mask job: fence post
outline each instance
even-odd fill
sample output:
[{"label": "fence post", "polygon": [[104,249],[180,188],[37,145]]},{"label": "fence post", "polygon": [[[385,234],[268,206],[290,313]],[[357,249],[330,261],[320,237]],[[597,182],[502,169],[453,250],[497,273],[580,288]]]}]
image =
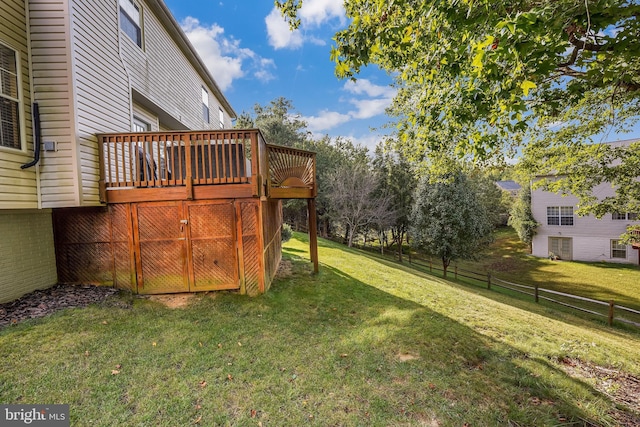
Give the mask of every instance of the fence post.
[{"label": "fence post", "polygon": [[539,301],[539,286],[536,282],[536,284],[534,284],[534,292],[535,302],[538,303]]},{"label": "fence post", "polygon": [[457,281],[458,275],[458,268],[457,263],[454,267],[454,272],[455,278]]},{"label": "fence post", "polygon": [[487,274],[487,289],[491,290],[491,274],[489,271]]},{"label": "fence post", "polygon": [[614,305],[615,305],[613,300],[611,300],[610,302],[609,300],[609,305],[608,322],[609,326],[612,326],[613,325],[614,315]]}]

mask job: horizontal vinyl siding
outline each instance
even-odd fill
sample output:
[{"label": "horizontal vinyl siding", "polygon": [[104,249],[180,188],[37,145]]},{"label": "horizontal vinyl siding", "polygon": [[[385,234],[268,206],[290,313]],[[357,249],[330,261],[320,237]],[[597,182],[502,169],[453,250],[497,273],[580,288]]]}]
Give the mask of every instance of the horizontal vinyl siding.
[{"label": "horizontal vinyl siding", "polygon": [[[173,39],[145,2],[139,2],[142,10],[143,51],[123,32],[121,38],[123,56],[130,76],[132,87],[153,103],[157,105],[187,127],[191,129],[219,129],[218,110],[221,105],[214,95],[213,89],[208,87]],[[210,122],[204,123],[202,111],[201,92],[202,87],[208,88],[209,96]],[[230,113],[223,108],[225,119],[225,127],[231,128]]]},{"label": "horizontal vinyl siding", "polygon": [[41,199],[43,208],[77,206],[79,202],[78,177],[77,173],[73,117],[73,102],[71,81],[70,77],[72,70],[68,47],[69,43],[68,28],[69,22],[66,2],[58,0],[30,0],[30,31],[32,55],[34,90],[35,101],[39,103],[42,137],[43,141],[56,141],[58,151],[43,151],[41,155],[40,168]]},{"label": "horizontal vinyl siding", "polygon": [[109,1],[73,0],[72,5],[74,73],[76,101],[78,153],[78,162],[81,178],[82,205],[99,205],[99,166],[97,133],[131,131],[130,99],[128,79],[118,52],[118,40],[117,1]]},{"label": "horizontal vinyl siding", "polygon": [[[621,259],[611,258],[610,244],[612,239],[616,240],[625,232],[628,225],[635,224],[640,224],[640,221],[613,220],[611,214],[606,214],[603,218],[598,219],[591,215],[583,216],[574,215],[574,226],[554,225],[547,225],[547,206],[574,206],[574,213],[577,209],[577,198],[573,196],[563,196],[538,189],[532,192],[532,212],[535,219],[540,224],[532,243],[533,255],[546,258],[549,254],[548,237],[569,237],[573,239],[573,259],[582,261],[637,262],[638,253],[630,247],[627,248],[627,259]],[[594,189],[594,194],[601,198],[611,195],[615,193],[609,184],[601,184]]]},{"label": "horizontal vinyl siding", "polygon": [[0,42],[19,53],[19,66],[22,104],[19,113],[25,127],[21,131],[22,143],[26,145],[24,151],[5,148],[0,148],[0,209],[23,208],[38,208],[36,173],[36,167],[21,170],[20,166],[31,161],[34,155],[33,150],[29,64],[28,38],[25,5],[25,1],[13,0],[2,0],[0,4]]},{"label": "horizontal vinyl siding", "polygon": [[24,211],[0,211],[0,266],[0,303],[14,300],[25,294],[34,290],[49,287],[57,283],[57,281],[51,210],[26,210]]}]

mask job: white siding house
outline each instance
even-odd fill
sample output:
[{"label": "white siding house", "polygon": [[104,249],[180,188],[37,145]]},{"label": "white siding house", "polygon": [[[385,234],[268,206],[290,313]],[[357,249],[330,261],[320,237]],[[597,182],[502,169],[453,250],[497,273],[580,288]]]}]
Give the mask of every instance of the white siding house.
[{"label": "white siding house", "polygon": [[[0,5],[0,118],[2,123],[0,137],[0,302],[8,301],[32,290],[53,285],[57,280],[51,214],[51,209],[100,205],[97,133],[115,132],[198,129],[230,128],[236,114],[162,0],[1,0]],[[35,143],[33,102],[39,105],[41,138],[43,146],[38,164],[25,168],[20,166],[33,161]],[[207,105],[203,105],[203,92],[207,93]]]},{"label": "white siding house", "polygon": [[[539,189],[532,191],[532,212],[535,219],[540,224],[532,242],[532,255],[540,257],[556,256],[560,259],[595,262],[600,261],[638,264],[640,260],[639,251],[631,246],[620,244],[619,238],[626,230],[627,226],[639,223],[637,215],[629,213],[609,213],[599,219],[591,215],[581,216],[575,215],[578,208],[578,200],[575,196],[569,195],[564,196]],[[615,194],[611,184],[601,184],[592,191],[599,199]]]}]

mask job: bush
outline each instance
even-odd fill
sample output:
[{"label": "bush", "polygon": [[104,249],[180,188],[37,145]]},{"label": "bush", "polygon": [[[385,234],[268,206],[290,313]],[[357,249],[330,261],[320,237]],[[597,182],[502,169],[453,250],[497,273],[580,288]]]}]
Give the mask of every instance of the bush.
[{"label": "bush", "polygon": [[291,227],[289,224],[283,223],[281,231],[281,238],[282,242],[286,242],[291,239],[292,235],[293,232]]}]

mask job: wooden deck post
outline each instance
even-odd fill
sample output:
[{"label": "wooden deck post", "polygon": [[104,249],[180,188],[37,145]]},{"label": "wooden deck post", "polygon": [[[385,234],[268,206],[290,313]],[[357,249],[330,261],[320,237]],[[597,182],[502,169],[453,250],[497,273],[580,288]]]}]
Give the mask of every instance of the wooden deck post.
[{"label": "wooden deck post", "polygon": [[105,166],[104,155],[104,146],[105,146],[104,142],[103,137],[98,137],[98,155],[100,168],[99,169],[99,201],[102,203],[107,203],[107,198],[105,176],[105,169],[104,164]]},{"label": "wooden deck post", "polygon": [[308,199],[308,214],[309,228],[308,226],[309,234],[310,255],[314,268],[314,273],[318,273],[319,269],[318,264],[318,258],[317,235],[317,220],[315,199],[311,198],[312,199]]}]

